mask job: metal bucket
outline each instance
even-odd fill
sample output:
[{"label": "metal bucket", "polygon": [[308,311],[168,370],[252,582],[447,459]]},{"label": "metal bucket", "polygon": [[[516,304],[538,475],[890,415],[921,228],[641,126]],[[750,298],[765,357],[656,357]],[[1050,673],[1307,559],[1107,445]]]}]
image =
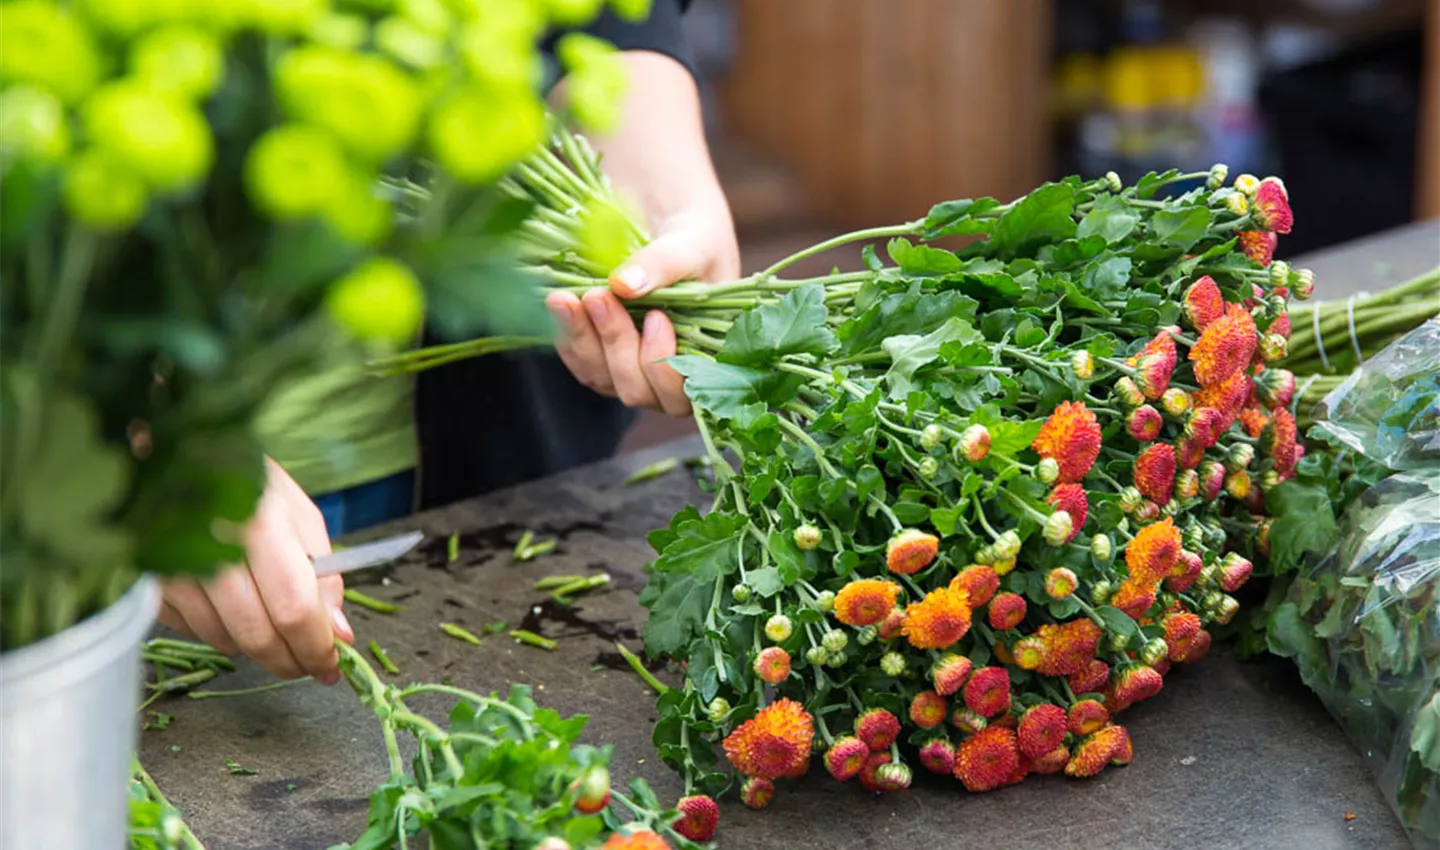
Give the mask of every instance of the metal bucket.
[{"label": "metal bucket", "polygon": [[136,743],[138,723],[135,714],[141,682],[140,647],[159,610],[159,583],[146,575],[112,606],[67,630],[27,647],[0,655],[0,848],[19,850],[123,850],[128,844],[127,780]]}]

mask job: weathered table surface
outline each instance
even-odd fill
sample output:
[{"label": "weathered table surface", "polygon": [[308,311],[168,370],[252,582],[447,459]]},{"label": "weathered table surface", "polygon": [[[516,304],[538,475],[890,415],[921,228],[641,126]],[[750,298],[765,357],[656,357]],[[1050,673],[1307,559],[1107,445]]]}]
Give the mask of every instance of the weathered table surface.
[{"label": "weathered table surface", "polygon": [[[783,788],[767,811],[751,813],[733,800],[724,806],[718,844],[725,850],[953,847],[1255,850],[1407,847],[1407,843],[1358,754],[1286,664],[1272,660],[1243,664],[1219,650],[1202,664],[1168,677],[1163,693],[1125,714],[1137,749],[1134,764],[1084,781],[1039,776],[1002,791],[974,796],[918,771],[916,785],[905,794],[874,796],[852,783],[838,785],[820,770]],[[590,714],[588,741],[614,745],[617,782],[641,774],[668,800],[681,790],[650,744],[654,697],[620,660],[613,642],[635,640],[643,611],[635,601],[650,552],[644,535],[700,493],[683,467],[651,482],[624,487],[627,473],[656,458],[697,453],[688,441],[571,472],[406,521],[432,535],[423,552],[393,567],[352,577],[351,585],[406,606],[392,617],[347,607],[360,641],[377,638],[402,670],[397,682],[451,678],[477,691],[502,690],[512,682],[530,683],[542,703],[561,712]],[[387,770],[377,724],[348,688],[306,684],[275,692],[221,700],[169,699],[156,706],[177,718],[167,730],[143,733],[141,758],[210,850],[249,848],[320,849],[355,837],[364,829],[367,796]],[[1440,263],[1440,222],[1429,222],[1295,262],[1313,267],[1328,298],[1382,288]],[[589,597],[570,611],[541,605],[530,585],[542,575],[603,571],[614,576],[615,592]],[[479,648],[445,637],[435,625],[445,619],[476,629],[497,619],[520,624],[560,641],[553,654],[493,635]],[[513,564],[508,552],[525,528],[561,540],[556,552],[528,564]],[[212,687],[239,687],[266,681],[261,671],[246,663]],[[462,536],[461,559],[447,564],[445,539],[453,532]],[[229,775],[226,758],[258,771],[254,776]],[[416,702],[425,711],[441,711],[442,704]]]}]

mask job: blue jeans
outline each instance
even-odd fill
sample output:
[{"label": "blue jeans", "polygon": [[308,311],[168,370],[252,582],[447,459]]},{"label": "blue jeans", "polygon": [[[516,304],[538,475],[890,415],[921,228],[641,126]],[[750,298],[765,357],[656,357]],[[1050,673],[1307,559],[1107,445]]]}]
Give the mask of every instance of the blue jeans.
[{"label": "blue jeans", "polygon": [[329,536],[333,539],[363,529],[407,516],[413,511],[415,470],[408,470],[385,478],[315,497],[314,500],[323,515]]}]

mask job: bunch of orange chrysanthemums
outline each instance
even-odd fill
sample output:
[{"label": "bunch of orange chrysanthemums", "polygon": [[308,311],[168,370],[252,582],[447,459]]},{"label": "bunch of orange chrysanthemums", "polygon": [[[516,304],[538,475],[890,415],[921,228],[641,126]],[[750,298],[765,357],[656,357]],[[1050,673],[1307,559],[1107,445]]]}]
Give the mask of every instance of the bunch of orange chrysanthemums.
[{"label": "bunch of orange chrysanthemums", "polygon": [[1004,208],[970,201],[938,206],[921,229],[926,239],[961,231],[990,237],[956,254],[898,239],[889,246],[894,268],[870,258],[869,272],[838,274],[757,302],[710,352],[678,358],[717,474],[715,508],[705,515],[689,508],[652,539],[660,553],[641,601],[650,608],[647,649],[686,661],[686,685],[661,697],[657,746],[702,800],[734,780],[710,749],[716,743],[750,807],[767,806],[779,782],[805,776],[816,753],[832,777],[881,792],[907,788],[915,766],[954,777],[969,791],[989,791],[1040,773],[1087,777],[1133,758],[1121,712],[1159,693],[1172,668],[1201,660],[1212,645],[1211,625],[1230,622],[1253,565],[1244,553],[1265,549],[1264,493],[1292,475],[1302,454],[1291,410],[1294,376],[1278,366],[1289,336],[1288,299],[1313,292],[1311,273],[1272,260],[1277,234],[1291,229],[1289,203],[1281,181],[1243,176],[1230,185],[1219,166],[1204,186],[1163,202],[1153,197],[1164,176],[1125,189],[1115,180],[1051,184]]}]

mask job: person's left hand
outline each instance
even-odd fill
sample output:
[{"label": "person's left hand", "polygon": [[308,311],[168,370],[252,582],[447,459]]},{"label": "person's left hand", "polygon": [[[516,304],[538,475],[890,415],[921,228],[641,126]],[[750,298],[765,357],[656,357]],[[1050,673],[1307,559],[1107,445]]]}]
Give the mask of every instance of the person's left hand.
[{"label": "person's left hand", "polygon": [[659,310],[648,311],[639,330],[622,301],[683,280],[718,282],[734,279],[739,273],[738,249],[728,210],[715,213],[700,210],[676,214],[658,223],[653,241],[610,276],[611,289],[593,288],[579,298],[569,291],[552,291],[546,303],[562,328],[564,337],[557,345],[559,356],[579,381],[598,393],[619,398],[627,406],[661,410],[677,418],[690,414],[691,406],[683,391],[683,377],[663,361],[676,353],[676,335],[670,320]]},{"label": "person's left hand", "polygon": [[[682,389],[684,378],[662,361],[676,353],[676,332],[662,312],[651,310],[638,330],[623,301],[684,280],[720,282],[736,279],[741,268],[731,212],[710,159],[695,80],[687,69],[669,56],[636,49],[620,55],[628,75],[628,91],[620,120],[612,132],[591,140],[603,156],[604,168],[617,192],[635,205],[649,229],[652,241],[609,275],[609,288],[595,288],[579,298],[572,292],[552,292],[546,300],[562,331],[556,347],[563,361],[579,381],[599,393],[618,398],[628,406],[661,410],[677,417],[689,415],[691,406]],[[556,93],[563,97],[563,80]]]}]

